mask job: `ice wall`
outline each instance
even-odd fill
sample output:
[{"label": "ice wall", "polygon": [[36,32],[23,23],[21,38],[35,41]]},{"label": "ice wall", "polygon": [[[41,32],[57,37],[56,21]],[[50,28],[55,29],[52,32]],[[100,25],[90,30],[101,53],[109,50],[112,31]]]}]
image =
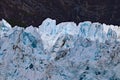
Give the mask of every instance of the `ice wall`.
[{"label": "ice wall", "polygon": [[64,22],[56,25],[56,21],[49,18],[47,18],[38,28],[36,27],[30,26],[26,28],[18,27],[20,26],[11,27],[11,25],[4,20],[4,19],[0,21],[0,80],[120,80],[120,27],[116,26],[97,23],[92,23],[89,21],[81,22],[77,25],[73,22]]}]

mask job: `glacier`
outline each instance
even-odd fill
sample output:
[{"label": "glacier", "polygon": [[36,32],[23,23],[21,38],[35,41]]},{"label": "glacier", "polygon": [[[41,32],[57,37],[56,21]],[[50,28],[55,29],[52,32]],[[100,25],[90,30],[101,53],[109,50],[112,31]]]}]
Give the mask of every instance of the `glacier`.
[{"label": "glacier", "polygon": [[55,20],[48,18],[43,21],[43,23],[38,27],[36,27],[30,26],[26,28],[21,27],[17,26],[12,27],[8,22],[3,19],[0,22],[0,80],[120,80],[120,27],[118,26],[102,24],[97,22],[91,23],[93,22],[87,21],[81,22],[77,25],[76,23],[72,22],[64,22],[57,24],[56,25],[56,20]]}]

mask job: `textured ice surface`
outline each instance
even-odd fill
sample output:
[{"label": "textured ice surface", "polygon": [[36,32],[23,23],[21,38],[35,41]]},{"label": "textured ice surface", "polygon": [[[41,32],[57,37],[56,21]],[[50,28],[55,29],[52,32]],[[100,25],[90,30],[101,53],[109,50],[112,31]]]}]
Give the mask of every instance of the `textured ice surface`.
[{"label": "textured ice surface", "polygon": [[89,21],[82,22],[77,25],[73,22],[64,22],[56,25],[56,21],[49,18],[47,18],[38,28],[31,26],[24,29],[24,28],[17,26],[16,26],[12,28],[9,23],[8,23],[4,20],[0,21],[0,80],[120,80],[120,27],[116,26],[97,23],[92,23]]}]

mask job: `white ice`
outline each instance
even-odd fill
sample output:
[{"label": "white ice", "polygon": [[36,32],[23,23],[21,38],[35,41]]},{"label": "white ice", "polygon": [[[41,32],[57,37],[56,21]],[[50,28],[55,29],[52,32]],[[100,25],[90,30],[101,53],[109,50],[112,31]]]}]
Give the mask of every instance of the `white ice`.
[{"label": "white ice", "polygon": [[120,80],[120,28],[119,26],[109,25],[98,23],[93,23],[89,21],[81,22],[77,25],[73,22],[64,22],[57,24],[56,25],[56,20],[51,19],[47,18],[38,28],[31,26],[24,28],[18,26],[12,27],[8,22],[3,19],[0,22],[0,80]]}]

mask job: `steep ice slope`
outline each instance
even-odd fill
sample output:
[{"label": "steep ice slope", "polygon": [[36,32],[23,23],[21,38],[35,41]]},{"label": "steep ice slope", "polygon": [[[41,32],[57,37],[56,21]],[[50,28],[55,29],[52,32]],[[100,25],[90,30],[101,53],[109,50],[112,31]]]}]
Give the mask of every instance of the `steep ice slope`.
[{"label": "steep ice slope", "polygon": [[57,25],[56,26],[56,21],[49,18],[48,18],[37,28],[32,26],[28,27],[25,29],[21,27],[16,26],[12,28],[11,28],[10,24],[3,20],[0,23],[0,80],[120,80],[120,69],[119,71],[120,65],[120,28],[117,26],[103,24],[97,23],[92,23],[89,21],[82,22],[78,24],[78,26],[73,22],[64,22]]}]

